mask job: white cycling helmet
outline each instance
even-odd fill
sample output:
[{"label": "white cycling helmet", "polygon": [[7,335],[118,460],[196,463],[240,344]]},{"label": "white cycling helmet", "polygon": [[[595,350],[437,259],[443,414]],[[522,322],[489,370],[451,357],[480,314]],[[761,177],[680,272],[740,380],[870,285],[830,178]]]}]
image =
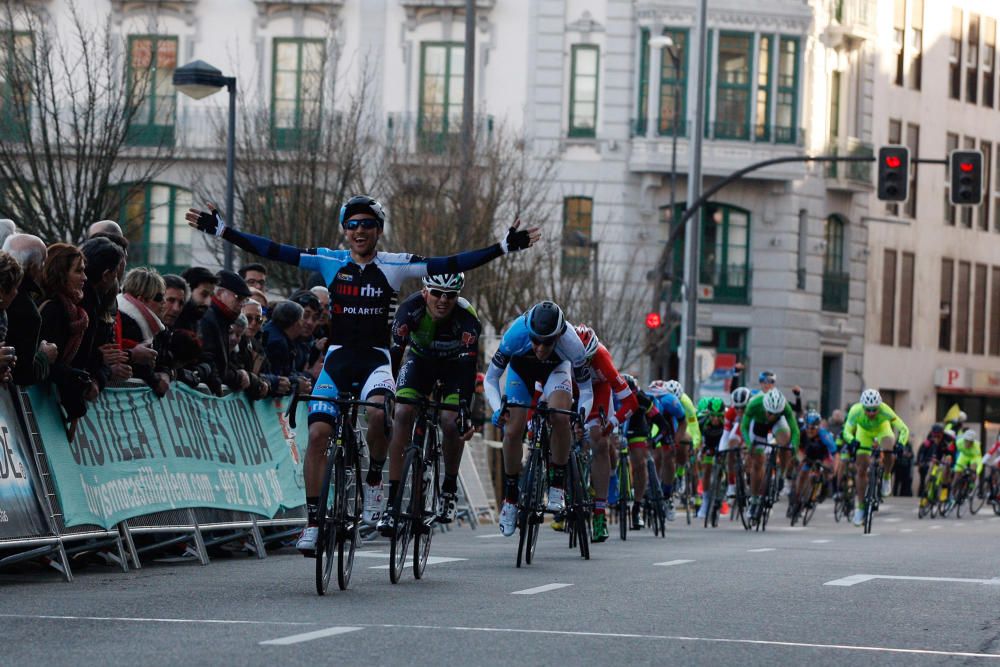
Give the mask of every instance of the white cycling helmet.
[{"label": "white cycling helmet", "polygon": [[682,384],[676,380],[670,380],[665,383],[665,387],[667,392],[672,394],[679,399],[680,399],[684,391]]},{"label": "white cycling helmet", "polygon": [[424,276],[421,281],[425,287],[432,289],[438,289],[443,291],[456,292],[461,291],[465,283],[464,273],[459,272],[452,274],[444,274]]},{"label": "white cycling helmet", "polygon": [[782,414],[786,406],[786,400],[782,393],[777,389],[772,389],[764,395],[763,404],[765,411],[771,414]]},{"label": "white cycling helmet", "polygon": [[745,387],[739,387],[732,391],[731,396],[732,406],[738,409],[745,408],[751,397],[751,392],[749,388]]},{"label": "white cycling helmet", "polygon": [[863,408],[869,410],[877,408],[882,404],[882,398],[879,392],[874,389],[866,389],[861,393],[860,402]]},{"label": "white cycling helmet", "polygon": [[649,385],[647,391],[652,396],[661,396],[668,393],[666,383],[662,380],[653,380]]},{"label": "white cycling helmet", "polygon": [[971,441],[976,441],[978,434],[975,429],[970,428],[965,431],[962,436],[964,440]]}]

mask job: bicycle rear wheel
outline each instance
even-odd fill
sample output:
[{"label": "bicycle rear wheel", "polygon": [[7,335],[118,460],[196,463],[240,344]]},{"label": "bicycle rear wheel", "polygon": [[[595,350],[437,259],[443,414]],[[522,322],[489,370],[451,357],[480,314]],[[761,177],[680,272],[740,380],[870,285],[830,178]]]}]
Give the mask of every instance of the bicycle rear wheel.
[{"label": "bicycle rear wheel", "polygon": [[390,580],[394,585],[400,581],[408,553],[415,513],[419,518],[422,508],[416,504],[420,499],[420,487],[422,477],[418,462],[419,448],[411,446],[407,449],[396,498],[393,506],[395,527],[390,544]]},{"label": "bicycle rear wheel", "polygon": [[619,525],[620,539],[624,541],[627,540],[628,527],[631,520],[629,502],[629,495],[631,491],[630,469],[627,456],[619,455],[617,475],[619,486],[619,496],[617,506],[617,517]]},{"label": "bicycle rear wheel", "polygon": [[535,514],[541,502],[544,470],[540,450],[532,449],[523,475],[518,507],[518,522],[519,538],[516,564],[519,569],[522,564],[530,564],[532,559],[535,541],[537,537],[538,525]]},{"label": "bicycle rear wheel", "polygon": [[338,587],[342,590],[346,590],[349,584],[353,569],[354,558],[359,540],[359,533],[363,510],[363,503],[361,483],[361,467],[360,458],[355,451],[351,454],[344,453],[341,458],[342,466],[338,466],[337,480],[339,488],[343,490],[343,494],[337,493],[342,508],[337,534]]},{"label": "bicycle rear wheel", "polygon": [[440,481],[440,460],[436,459],[432,462],[428,461],[414,468],[418,470],[425,469],[430,466],[430,479],[426,480],[421,476],[421,501],[417,507],[420,514],[420,521],[414,520],[413,553],[413,571],[415,579],[421,579],[424,573],[429,556],[434,529],[435,514],[438,502],[438,492]]},{"label": "bicycle rear wheel", "polygon": [[326,467],[320,491],[320,498],[318,535],[315,553],[315,584],[318,595],[326,595],[332,574],[334,559],[334,551],[337,543],[336,536],[335,515],[336,509],[336,496],[331,484],[334,465],[335,447],[330,447],[327,452]]}]

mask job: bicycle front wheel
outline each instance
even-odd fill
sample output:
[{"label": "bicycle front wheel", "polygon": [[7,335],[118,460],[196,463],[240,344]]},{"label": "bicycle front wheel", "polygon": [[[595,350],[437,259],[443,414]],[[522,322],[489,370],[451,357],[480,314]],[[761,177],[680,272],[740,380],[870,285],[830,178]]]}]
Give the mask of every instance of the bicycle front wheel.
[{"label": "bicycle front wheel", "polygon": [[414,512],[420,513],[420,486],[422,479],[418,457],[418,449],[411,447],[406,451],[397,497],[393,506],[395,527],[390,544],[390,565],[389,570],[391,583],[396,584],[401,578],[408,552],[412,532]]},{"label": "bicycle front wheel", "polygon": [[432,462],[425,462],[423,466],[415,466],[416,470],[429,465],[429,479],[421,478],[422,500],[419,506],[422,515],[420,521],[414,521],[414,529],[413,571],[416,579],[421,579],[424,573],[429,555],[434,529],[434,520],[438,497],[437,489],[439,489],[440,461],[436,460]]},{"label": "bicycle front wheel", "polygon": [[627,540],[628,525],[631,519],[628,497],[631,489],[629,477],[629,470],[627,458],[620,455],[619,459],[618,482],[619,480],[618,517],[620,535],[620,539],[624,541]]},{"label": "bicycle front wheel", "polygon": [[988,490],[983,477],[980,477],[973,490],[969,495],[968,501],[970,514],[976,515],[985,503]]},{"label": "bicycle front wheel", "polygon": [[519,538],[516,565],[519,569],[523,563],[530,564],[532,559],[539,521],[537,521],[535,515],[541,503],[545,472],[542,464],[541,453],[538,449],[532,449],[523,475],[518,507],[518,522]]},{"label": "bicycle front wheel", "polygon": [[342,458],[343,465],[339,466],[337,476],[338,488],[343,490],[342,494],[338,492],[339,506],[344,509],[339,513],[340,519],[337,533],[338,587],[342,590],[346,590],[349,584],[353,569],[354,558],[359,540],[359,533],[363,510],[360,458],[355,453],[349,456],[345,454]]},{"label": "bicycle front wheel", "polygon": [[336,536],[335,514],[336,508],[336,495],[332,486],[332,478],[334,463],[334,449],[330,448],[327,453],[326,466],[320,492],[318,536],[315,553],[315,582],[317,594],[326,595],[332,575],[335,548],[337,543]]},{"label": "bicycle front wheel", "polygon": [[581,557],[586,560],[590,559],[588,527],[588,518],[584,503],[584,489],[575,455],[571,454],[570,464],[568,469],[569,475],[569,487],[571,491],[571,501],[567,503],[569,515],[568,520],[569,532],[575,536],[580,550]]}]

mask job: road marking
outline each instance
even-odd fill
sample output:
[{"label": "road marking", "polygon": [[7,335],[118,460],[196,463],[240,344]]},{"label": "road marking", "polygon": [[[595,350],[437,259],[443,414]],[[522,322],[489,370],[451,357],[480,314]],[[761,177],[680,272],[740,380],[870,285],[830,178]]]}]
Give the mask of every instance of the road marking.
[{"label": "road marking", "polygon": [[929,526],[930,531],[931,530],[937,530],[941,529],[941,526],[939,525],[933,525]]},{"label": "road marking", "polygon": [[510,594],[521,595],[532,595],[571,586],[574,584],[560,583],[552,583],[536,587],[513,592]]},{"label": "road marking", "polygon": [[1000,654],[977,653],[928,649],[854,645],[831,644],[728,638],[717,638],[663,635],[650,635],[631,633],[616,633],[486,627],[412,625],[400,624],[379,624],[365,627],[414,629],[423,630],[440,630],[462,632],[500,633],[519,634],[534,634],[560,636],[634,639],[668,641],[719,643],[798,648],[827,649],[834,650],[944,656],[995,659],[1000,659]]},{"label": "road marking", "polygon": [[493,534],[481,535],[477,536],[478,539],[489,539],[506,537],[501,533],[497,533]]},{"label": "road marking", "polygon": [[655,563],[654,562],[654,566],[661,566],[666,567],[678,565],[695,562],[694,560],[678,559],[680,560],[675,560],[663,562]]},{"label": "road marking", "polygon": [[863,533],[862,536],[863,537],[874,537],[880,535],[879,533],[866,533],[868,534]]},{"label": "road marking", "polygon": [[[428,556],[426,565],[430,565],[469,560],[465,558]],[[384,565],[372,566],[368,569],[375,569],[386,570],[390,567],[389,563]],[[409,555],[404,563],[404,567],[409,567],[412,563],[412,559]]]},{"label": "road marking", "polygon": [[910,528],[904,528],[900,529],[900,531],[901,533],[905,533],[914,532],[914,529]]},{"label": "road marking", "polygon": [[889,523],[897,523],[902,521],[902,519],[897,517],[891,517],[887,518],[881,520],[884,522]]},{"label": "road marking", "polygon": [[101,621],[150,623],[174,623],[207,624],[258,625],[301,626],[316,625],[312,622],[268,621],[250,620],[200,619],[177,618],[121,617],[55,615],[38,615],[1,613],[0,618],[10,618],[50,620]]},{"label": "road marking", "polygon": [[380,559],[385,558],[390,558],[390,552],[385,552],[367,551],[359,550],[355,552],[355,557],[370,558],[376,558]]},{"label": "road marking", "polygon": [[362,627],[335,626],[328,628],[259,642],[259,645],[289,645],[352,632],[362,630]]},{"label": "road marking", "polygon": [[747,551],[750,553],[760,553],[773,551],[777,550],[774,548],[758,548],[754,549],[748,549]]},{"label": "road marking", "polygon": [[[971,583],[987,585],[995,585],[1000,586],[1000,578],[986,579],[971,579],[965,578],[888,575],[857,574],[826,582],[823,585],[832,586],[841,586],[846,587],[878,579],[920,581],[947,582],[952,583]],[[1000,657],[999,653],[996,657]]]},{"label": "road marking", "polygon": [[812,540],[811,543],[818,544],[823,544],[831,542],[831,540],[827,539],[819,539],[815,540]]}]

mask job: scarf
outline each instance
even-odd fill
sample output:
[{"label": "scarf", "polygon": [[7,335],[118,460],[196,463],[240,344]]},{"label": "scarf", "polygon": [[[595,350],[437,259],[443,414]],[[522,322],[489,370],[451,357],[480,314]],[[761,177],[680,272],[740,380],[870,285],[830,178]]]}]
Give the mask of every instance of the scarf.
[{"label": "scarf", "polygon": [[70,364],[79,351],[84,335],[89,323],[89,318],[85,310],[79,304],[71,302],[65,295],[59,294],[56,299],[62,304],[69,319],[69,337],[66,343],[59,351],[59,361]]},{"label": "scarf", "polygon": [[137,323],[142,333],[142,339],[138,343],[150,343],[157,334],[165,328],[161,321],[147,306],[130,294],[119,294],[117,298],[118,312],[122,315],[127,315]]},{"label": "scarf", "polygon": [[240,312],[231,309],[215,296],[213,295],[211,298],[212,305],[218,308],[223,317],[227,322],[231,323],[239,316]]}]

